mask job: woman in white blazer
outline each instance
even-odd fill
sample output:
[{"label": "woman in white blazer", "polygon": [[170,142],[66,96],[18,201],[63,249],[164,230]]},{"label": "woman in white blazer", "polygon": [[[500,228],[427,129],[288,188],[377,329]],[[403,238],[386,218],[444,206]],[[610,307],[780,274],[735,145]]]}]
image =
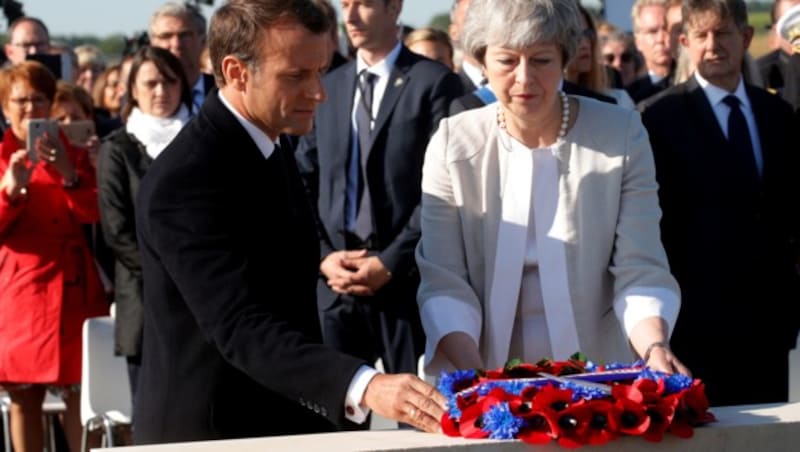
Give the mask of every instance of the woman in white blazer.
[{"label": "woman in white blazer", "polygon": [[417,249],[417,260],[422,278],[418,300],[426,337],[426,369],[430,374],[454,368],[496,368],[513,358],[535,361],[546,356],[562,360],[578,350],[597,362],[632,361],[634,354],[645,359],[652,368],[670,372],[689,373],[669,349],[668,341],[680,307],[679,287],[670,272],[659,236],[659,211],[653,161],[647,135],[637,112],[579,97],[569,97],[558,90],[565,63],[574,55],[581,29],[575,0],[472,0],[464,28],[464,49],[480,61],[499,102],[443,120],[428,147],[424,166],[421,217],[422,237]]}]

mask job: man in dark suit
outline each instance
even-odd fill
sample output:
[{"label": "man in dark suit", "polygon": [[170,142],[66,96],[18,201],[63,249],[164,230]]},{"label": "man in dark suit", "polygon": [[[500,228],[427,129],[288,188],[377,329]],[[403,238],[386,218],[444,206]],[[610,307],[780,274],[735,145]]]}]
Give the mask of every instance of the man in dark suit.
[{"label": "man in dark suit", "polygon": [[462,84],[465,93],[471,93],[486,84],[486,80],[483,75],[480,63],[472,57],[464,52],[462,46],[463,37],[461,36],[470,0],[454,0],[450,14],[451,21],[448,29],[448,33],[455,50],[460,59],[457,65],[458,69],[457,73]]},{"label": "man in dark suit", "polygon": [[800,55],[796,55],[790,43],[782,38],[776,27],[778,21],[788,9],[796,5],[800,5],[800,0],[776,0],[771,10],[771,14],[773,39],[779,44],[777,49],[759,58],[757,62],[762,79],[765,84],[765,88],[777,94],[786,101],[790,103],[796,111],[800,106]]},{"label": "man in dark suit", "polygon": [[626,89],[634,102],[637,103],[656,94],[671,85],[674,72],[673,58],[670,52],[670,39],[667,15],[670,0],[636,0],[632,9],[632,16],[635,44],[643,57],[647,73],[627,86]]},{"label": "man in dark suit", "polygon": [[321,105],[315,117],[314,131],[301,139],[296,157],[319,217],[319,241],[322,251],[317,295],[325,343],[370,362],[380,357],[388,372],[414,371],[425,344],[415,299],[419,278],[415,265],[414,250],[420,234],[418,213],[421,196],[421,170],[425,148],[440,119],[445,116],[450,101],[462,92],[458,77],[441,64],[412,53],[398,41],[396,22],[403,3],[399,0],[377,0],[372,2],[342,1],[342,10],[349,38],[358,51],[355,60],[329,73],[323,81],[331,99]]},{"label": "man in dark suit", "polygon": [[[704,379],[711,405],[786,402],[788,391],[788,351],[793,348],[798,330],[798,294],[795,268],[797,231],[797,162],[795,149],[786,144],[799,141],[789,105],[759,88],[743,84],[740,67],[754,30],[747,24],[746,6],[742,0],[691,0],[684,2],[685,34],[680,38],[697,73],[687,82],[669,89],[641,105],[653,148],[662,211],[662,237],[672,270],[681,287],[683,301],[670,345],[697,377]],[[743,382],[740,368],[755,365],[761,369],[752,383]]]},{"label": "man in dark suit", "polygon": [[164,4],[155,11],[151,19],[149,30],[149,36],[151,45],[168,50],[180,60],[192,92],[193,113],[198,112],[206,96],[215,85],[213,76],[201,72],[200,65],[202,52],[206,44],[206,20],[199,10],[188,2],[182,3],[172,1]]},{"label": "man in dark suit", "polygon": [[141,185],[136,212],[144,280],[144,342],[135,424],[136,443],[154,443],[328,431],[348,421],[364,421],[367,409],[430,431],[437,430],[445,398],[414,375],[379,375],[361,360],[321,345],[315,295],[319,253],[314,220],[292,157],[280,134],[304,134],[310,130],[315,107],[326,98],[319,76],[329,60],[328,34],[331,24],[321,7],[322,0],[232,0],[217,10],[211,22],[209,39],[213,66],[221,90],[212,92],[200,111],[151,166]]}]

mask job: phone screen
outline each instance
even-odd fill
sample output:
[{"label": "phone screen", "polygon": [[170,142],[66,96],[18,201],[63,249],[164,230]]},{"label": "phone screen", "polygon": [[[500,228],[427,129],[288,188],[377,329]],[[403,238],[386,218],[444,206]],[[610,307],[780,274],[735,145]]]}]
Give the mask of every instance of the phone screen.
[{"label": "phone screen", "polygon": [[36,61],[42,64],[50,70],[56,79],[63,79],[62,68],[62,59],[61,55],[57,55],[38,53],[40,54],[30,54],[26,55],[26,60],[31,60]]}]

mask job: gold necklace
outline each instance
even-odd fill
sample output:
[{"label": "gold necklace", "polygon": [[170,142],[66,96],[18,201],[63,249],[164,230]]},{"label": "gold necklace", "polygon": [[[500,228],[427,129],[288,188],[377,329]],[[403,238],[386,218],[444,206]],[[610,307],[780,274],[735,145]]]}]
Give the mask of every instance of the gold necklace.
[{"label": "gold necklace", "polygon": [[[557,138],[562,140],[566,134],[569,123],[570,113],[570,107],[568,97],[562,90],[558,92],[562,102],[562,118]],[[507,132],[506,123],[504,115],[504,111],[502,105],[498,104],[497,115],[497,119],[499,127]]]}]

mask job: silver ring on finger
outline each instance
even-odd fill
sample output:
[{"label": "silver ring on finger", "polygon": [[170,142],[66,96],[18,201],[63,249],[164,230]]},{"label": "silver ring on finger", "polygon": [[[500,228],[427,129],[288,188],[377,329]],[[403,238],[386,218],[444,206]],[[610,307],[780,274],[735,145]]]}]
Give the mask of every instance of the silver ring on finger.
[{"label": "silver ring on finger", "polygon": [[56,161],[56,157],[55,155],[51,155],[48,160],[51,162],[51,163]]},{"label": "silver ring on finger", "polygon": [[55,156],[57,151],[56,148],[51,148],[50,153],[53,156]]}]

